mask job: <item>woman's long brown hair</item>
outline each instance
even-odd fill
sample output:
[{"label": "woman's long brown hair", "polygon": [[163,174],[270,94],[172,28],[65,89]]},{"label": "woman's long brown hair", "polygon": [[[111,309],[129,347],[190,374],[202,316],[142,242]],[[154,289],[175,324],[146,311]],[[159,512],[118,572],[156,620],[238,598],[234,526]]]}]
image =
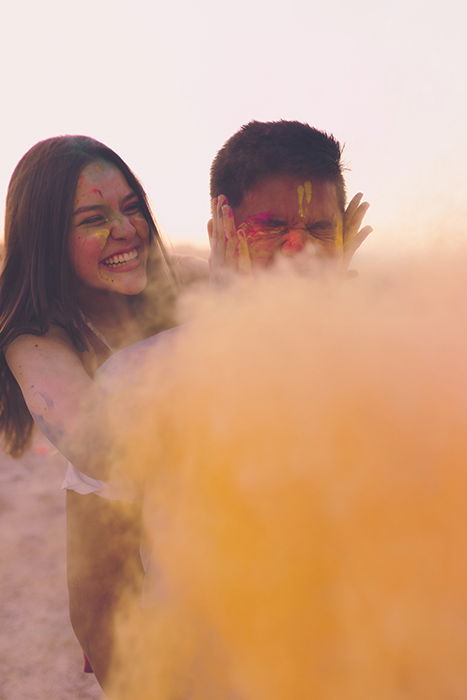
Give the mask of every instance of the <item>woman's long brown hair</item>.
[{"label": "woman's long brown hair", "polygon": [[[63,328],[78,351],[84,351],[88,346],[88,332],[77,300],[75,276],[70,259],[68,241],[77,182],[82,169],[92,161],[103,160],[117,167],[139,199],[143,213],[150,227],[152,243],[148,288],[153,291],[160,281],[165,280],[165,302],[173,301],[176,285],[168,257],[148,205],[146,194],[138,180],[123,160],[107,146],[91,138],[77,135],[56,137],[39,142],[26,153],[15,168],[8,188],[5,221],[5,248],[3,270],[0,279],[0,433],[3,437],[3,447],[12,456],[19,458],[29,444],[32,432],[33,422],[18,385],[7,365],[4,353],[7,347],[18,335],[26,333],[44,335],[52,324],[58,324]],[[130,300],[138,314],[147,321],[150,315],[144,313],[148,295],[144,294]],[[167,312],[152,325],[147,325],[147,333],[158,330],[169,322]]]}]

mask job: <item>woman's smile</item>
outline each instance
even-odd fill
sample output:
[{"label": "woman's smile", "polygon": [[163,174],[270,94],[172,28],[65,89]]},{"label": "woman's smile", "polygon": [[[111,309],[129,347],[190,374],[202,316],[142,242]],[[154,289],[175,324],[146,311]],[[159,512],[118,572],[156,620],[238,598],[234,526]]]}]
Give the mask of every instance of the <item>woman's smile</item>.
[{"label": "woman's smile", "polygon": [[113,254],[107,257],[101,261],[101,264],[114,269],[123,269],[125,270],[130,269],[129,263],[137,262],[139,263],[138,247],[133,247],[128,251],[124,251]]}]

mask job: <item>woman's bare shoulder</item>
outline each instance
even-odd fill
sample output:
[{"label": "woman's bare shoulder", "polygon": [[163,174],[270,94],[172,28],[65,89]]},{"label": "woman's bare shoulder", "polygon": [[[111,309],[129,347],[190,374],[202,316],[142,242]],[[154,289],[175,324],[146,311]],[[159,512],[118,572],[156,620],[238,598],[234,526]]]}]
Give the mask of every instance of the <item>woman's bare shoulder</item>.
[{"label": "woman's bare shoulder", "polygon": [[5,353],[8,362],[16,357],[31,353],[37,354],[49,350],[57,350],[61,348],[64,350],[73,351],[73,347],[68,335],[60,326],[52,325],[45,334],[41,335],[26,333],[18,335],[6,348]]},{"label": "woman's bare shoulder", "polygon": [[[78,412],[80,397],[85,396],[90,389],[92,382],[84,367],[79,354],[70,341],[65,331],[57,327],[52,327],[45,335],[23,334],[18,336],[10,344],[5,354],[7,363],[20,387],[25,401],[31,413],[38,423],[49,439],[52,434],[57,436],[57,424],[71,424]],[[51,441],[61,449],[55,440]],[[47,425],[43,422],[47,416]]]},{"label": "woman's bare shoulder", "polygon": [[[86,370],[79,353],[72,344],[66,332],[54,325],[45,335],[24,334],[17,337],[9,346],[6,353],[6,360],[20,388],[27,407],[39,428],[56,447],[61,452],[80,469],[87,469],[84,462],[92,459],[87,450],[87,442],[81,431],[94,406],[98,405],[99,395],[95,396],[93,380]],[[87,472],[93,477],[99,472]]]},{"label": "woman's bare shoulder", "polygon": [[37,373],[45,371],[49,374],[64,368],[82,368],[82,363],[79,354],[72,344],[66,332],[58,326],[51,326],[47,333],[40,335],[28,333],[19,335],[5,348],[5,356],[7,363],[17,379],[30,371]]}]

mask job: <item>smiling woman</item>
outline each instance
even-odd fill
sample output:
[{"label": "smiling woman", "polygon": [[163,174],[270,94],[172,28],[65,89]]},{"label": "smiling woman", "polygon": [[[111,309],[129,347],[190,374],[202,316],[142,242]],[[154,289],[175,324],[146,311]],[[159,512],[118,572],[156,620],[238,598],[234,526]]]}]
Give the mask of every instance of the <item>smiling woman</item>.
[{"label": "smiling woman", "polygon": [[[11,177],[6,206],[4,269],[0,281],[0,384],[2,388],[0,427],[9,453],[18,457],[28,444],[33,424],[31,413],[72,463],[83,463],[82,449],[69,436],[77,430],[83,397],[91,389],[93,371],[116,349],[148,336],[171,325],[171,311],[176,289],[175,275],[161,240],[140,183],[122,159],[104,144],[83,136],[66,136],[48,139],[35,145],[20,161]],[[87,453],[84,462],[92,476],[98,476],[99,467],[91,465]]]},{"label": "smiling woman", "polygon": [[[100,392],[94,380],[95,371],[115,350],[144,339],[174,325],[174,306],[184,269],[178,265],[177,275],[162,243],[141,184],[123,160],[107,146],[86,136],[62,136],[39,142],[24,155],[12,175],[6,203],[5,256],[0,286],[0,431],[7,453],[19,458],[29,444],[34,422],[71,463],[63,484],[67,490],[70,611],[73,627],[102,684],[110,652],[109,632],[112,610],[121,592],[115,580],[127,566],[140,571],[138,509],[132,505],[122,518],[101,496],[109,495],[106,477],[113,443],[102,415]],[[84,560],[92,562],[91,570],[81,565]]]}]

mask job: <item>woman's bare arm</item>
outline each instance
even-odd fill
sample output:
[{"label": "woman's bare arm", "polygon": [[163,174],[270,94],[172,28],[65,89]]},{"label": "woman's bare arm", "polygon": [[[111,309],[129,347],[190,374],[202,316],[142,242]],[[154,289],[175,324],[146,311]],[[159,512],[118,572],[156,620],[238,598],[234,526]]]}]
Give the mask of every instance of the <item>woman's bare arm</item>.
[{"label": "woman's bare arm", "polygon": [[105,433],[105,417],[102,413],[102,398],[99,388],[87,373],[79,355],[70,342],[65,332],[55,326],[45,336],[25,335],[18,336],[9,346],[6,352],[6,360],[20,387],[26,403],[37,425],[46,436],[75,466],[94,478],[102,479],[106,476],[104,463],[108,445]]}]

